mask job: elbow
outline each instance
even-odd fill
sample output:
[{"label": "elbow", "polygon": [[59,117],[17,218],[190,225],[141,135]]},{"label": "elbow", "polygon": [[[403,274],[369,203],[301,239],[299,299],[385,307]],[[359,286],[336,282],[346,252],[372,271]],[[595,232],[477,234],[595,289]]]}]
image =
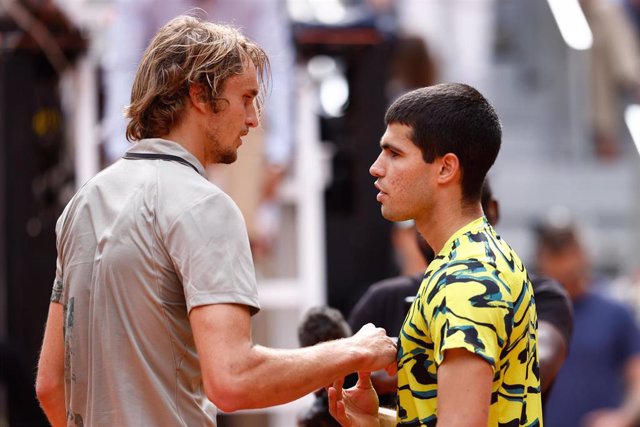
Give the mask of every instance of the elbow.
[{"label": "elbow", "polygon": [[226,413],[231,413],[243,409],[249,409],[251,406],[249,400],[249,393],[245,393],[240,385],[238,380],[227,375],[227,378],[218,378],[204,382],[204,387],[205,393],[208,399],[215,404],[217,408]]},{"label": "elbow", "polygon": [[56,378],[47,376],[39,372],[36,381],[36,395],[38,400],[43,408],[47,407],[56,402],[60,395],[60,392],[64,390],[64,384]]}]

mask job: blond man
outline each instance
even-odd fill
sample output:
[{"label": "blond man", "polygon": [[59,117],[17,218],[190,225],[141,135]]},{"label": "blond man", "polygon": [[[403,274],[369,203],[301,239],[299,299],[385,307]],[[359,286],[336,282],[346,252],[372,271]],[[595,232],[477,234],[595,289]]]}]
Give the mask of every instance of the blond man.
[{"label": "blond man", "polygon": [[269,62],[262,49],[233,29],[181,15],[162,27],[145,52],[133,83],[127,137],[136,142],[124,157],[85,184],[68,204],[57,223],[57,267],[37,378],[37,395],[52,425],[121,426],[185,425],[215,426],[217,407],[225,411],[278,405],[298,398],[356,369],[373,370],[387,366],[395,359],[395,346],[382,330],[368,324],[352,337],[297,350],[276,350],[252,344],[250,317],[259,310],[254,271],[245,225],[236,205],[220,189],[205,179],[205,168],[212,163],[233,163],[244,136],[259,123],[255,106]]}]

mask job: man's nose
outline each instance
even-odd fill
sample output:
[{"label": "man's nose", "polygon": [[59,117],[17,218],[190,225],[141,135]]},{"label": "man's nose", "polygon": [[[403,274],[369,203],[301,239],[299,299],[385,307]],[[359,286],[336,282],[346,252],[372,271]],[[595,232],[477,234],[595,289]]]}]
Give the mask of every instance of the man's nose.
[{"label": "man's nose", "polygon": [[257,112],[255,106],[252,105],[249,109],[245,122],[247,126],[252,127],[257,127],[259,123]]},{"label": "man's nose", "polygon": [[381,165],[380,159],[380,155],[376,160],[371,166],[369,170],[370,174],[375,177],[379,177],[383,176],[384,171]]}]

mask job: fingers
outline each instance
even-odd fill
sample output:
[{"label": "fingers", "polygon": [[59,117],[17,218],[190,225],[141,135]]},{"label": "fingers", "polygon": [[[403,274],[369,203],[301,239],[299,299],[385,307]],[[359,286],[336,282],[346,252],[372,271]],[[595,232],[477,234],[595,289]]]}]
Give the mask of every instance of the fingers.
[{"label": "fingers", "polygon": [[330,415],[334,418],[338,417],[337,416],[337,403],[338,399],[337,395],[338,395],[337,391],[333,386],[329,386],[327,390],[328,400],[328,407]]},{"label": "fingers", "polygon": [[337,390],[338,395],[340,400],[342,398],[342,394],[344,382],[344,377],[337,379],[333,382],[332,387]]},{"label": "fingers", "polygon": [[357,388],[364,389],[368,389],[373,388],[373,386],[371,380],[371,372],[367,371],[359,371],[358,374],[358,380],[356,386]]},{"label": "fingers", "polygon": [[375,325],[372,323],[368,323],[364,325],[363,325],[357,333],[357,334],[366,333],[370,333],[371,331],[376,329]]},{"label": "fingers", "polygon": [[346,427],[350,425],[346,412],[345,405],[343,401],[343,385],[344,379],[342,378],[334,381],[333,385],[328,388],[328,406],[330,415],[340,423],[340,425]]},{"label": "fingers", "polygon": [[396,360],[397,351],[396,342],[393,338],[387,336],[384,329],[376,327],[373,324],[369,323],[362,327],[354,337],[354,340],[358,342],[358,347],[367,351],[367,362],[359,368],[370,371],[384,369]]}]

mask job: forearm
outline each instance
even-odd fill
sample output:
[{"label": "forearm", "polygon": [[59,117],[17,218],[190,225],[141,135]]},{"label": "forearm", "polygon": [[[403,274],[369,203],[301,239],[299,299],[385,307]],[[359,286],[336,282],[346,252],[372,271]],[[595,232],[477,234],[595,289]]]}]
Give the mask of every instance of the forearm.
[{"label": "forearm", "polygon": [[366,361],[366,356],[347,340],[337,340],[310,347],[287,350],[253,346],[247,351],[246,356],[229,366],[229,378],[231,383],[226,388],[228,394],[230,385],[235,402],[228,403],[227,411],[258,408],[282,404],[297,399],[318,389],[329,385],[337,378],[342,377],[358,370]]},{"label": "forearm", "polygon": [[567,344],[564,338],[558,329],[550,323],[545,321],[540,320],[538,331],[538,352],[539,360],[541,389],[543,394],[548,390],[565,360],[567,353]]},{"label": "forearm", "polygon": [[64,367],[63,318],[63,306],[57,303],[51,303],[50,305],[40,358],[38,364],[38,370],[36,382],[36,391],[37,397],[49,421],[54,427],[66,425],[66,407],[64,377]]},{"label": "forearm", "polygon": [[371,371],[383,368],[395,362],[396,350],[395,343],[385,335],[384,331],[371,325],[365,326],[353,336],[300,349],[272,349],[252,344],[249,311],[244,305],[218,304],[194,308],[190,315],[194,338],[199,355],[205,391],[210,400],[226,413],[241,409],[258,408],[285,403],[301,397],[319,388],[329,385],[337,378],[358,370]]},{"label": "forearm", "polygon": [[54,427],[62,427],[67,425],[66,414],[66,410],[64,388],[63,384],[53,389],[49,390],[46,394],[39,393],[38,398],[41,406],[50,424]]},{"label": "forearm", "polygon": [[626,369],[627,379],[627,391],[623,405],[620,409],[623,411],[634,426],[640,423],[640,356],[635,356],[632,360],[628,362]]}]

